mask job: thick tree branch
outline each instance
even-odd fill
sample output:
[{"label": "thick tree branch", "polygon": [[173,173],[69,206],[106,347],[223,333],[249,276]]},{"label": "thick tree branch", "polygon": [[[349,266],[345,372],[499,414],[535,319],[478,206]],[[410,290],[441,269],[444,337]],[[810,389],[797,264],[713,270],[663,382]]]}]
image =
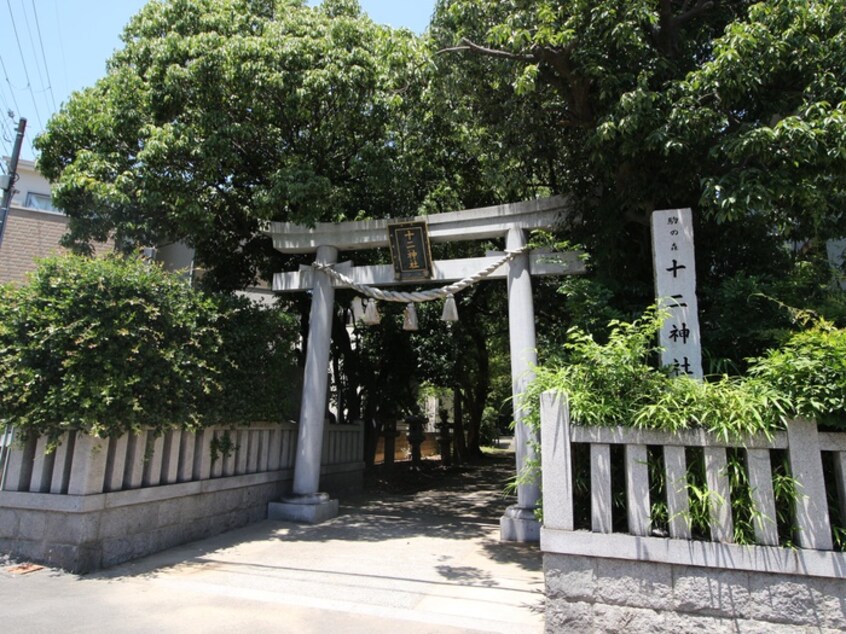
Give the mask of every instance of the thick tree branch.
[{"label": "thick tree branch", "polygon": [[547,81],[557,89],[567,101],[571,116],[569,125],[580,127],[592,126],[594,122],[591,82],[575,70],[571,64],[572,46],[563,49],[557,48],[538,47],[536,51],[537,59],[545,64],[551,72],[545,73]]},{"label": "thick tree branch", "polygon": [[697,0],[696,4],[692,7],[688,8],[690,3],[686,3],[681,14],[680,14],[673,19],[676,29],[691,19],[713,8],[714,4],[713,0]]},{"label": "thick tree branch", "polygon": [[658,25],[652,27],[652,34],[657,48],[667,57],[673,57],[678,51],[678,44],[679,32],[683,25],[692,19],[714,8],[714,0],[686,0],[682,6],[680,14],[674,14],[672,6],[672,0],[661,0],[660,4]]},{"label": "thick tree branch", "polygon": [[659,14],[662,25],[667,21],[668,23],[672,18],[673,14],[672,5],[672,0],[661,0],[660,5],[660,10]]},{"label": "thick tree branch", "polygon": [[541,70],[545,76],[545,80],[559,92],[567,102],[571,116],[567,125],[579,127],[592,125],[593,119],[590,95],[591,89],[590,83],[576,73],[571,64],[572,45],[564,48],[533,46],[530,53],[519,54],[479,45],[463,37],[458,46],[441,49],[436,53],[456,52],[465,51],[491,57],[529,63],[543,63]]},{"label": "thick tree branch", "polygon": [[571,58],[573,47],[572,45],[564,49],[541,47],[537,47],[535,54],[536,59],[545,63],[552,67],[559,76],[568,80],[572,79],[574,73],[571,64]]},{"label": "thick tree branch", "polygon": [[460,45],[439,50],[436,54],[451,52],[472,51],[486,56],[523,62],[527,63],[537,61],[533,55],[519,54],[511,53],[507,51],[482,46],[475,43],[466,38],[462,38]]}]

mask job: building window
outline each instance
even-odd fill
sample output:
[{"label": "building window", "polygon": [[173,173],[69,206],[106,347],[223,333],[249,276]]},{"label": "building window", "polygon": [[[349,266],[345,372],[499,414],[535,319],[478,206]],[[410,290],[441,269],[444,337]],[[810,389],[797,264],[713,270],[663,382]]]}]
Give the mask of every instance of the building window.
[{"label": "building window", "polygon": [[62,212],[52,204],[51,196],[49,194],[45,194],[33,192],[28,192],[26,196],[25,205],[27,208],[58,213]]}]

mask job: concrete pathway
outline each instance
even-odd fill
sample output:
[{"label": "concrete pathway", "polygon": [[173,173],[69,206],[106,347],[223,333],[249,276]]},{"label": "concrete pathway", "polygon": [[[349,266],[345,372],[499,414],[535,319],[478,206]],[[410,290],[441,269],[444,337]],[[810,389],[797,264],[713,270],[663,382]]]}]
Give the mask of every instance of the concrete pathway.
[{"label": "concrete pathway", "polygon": [[498,518],[509,503],[501,494],[503,482],[513,470],[513,457],[456,476],[432,470],[406,480],[403,493],[387,490],[342,500],[341,516],[319,526],[266,521],[97,573],[79,576],[48,569],[18,575],[0,561],[0,620],[3,632],[219,632],[422,633],[493,632],[529,634],[543,631],[543,578],[538,545],[501,544],[498,540]]}]

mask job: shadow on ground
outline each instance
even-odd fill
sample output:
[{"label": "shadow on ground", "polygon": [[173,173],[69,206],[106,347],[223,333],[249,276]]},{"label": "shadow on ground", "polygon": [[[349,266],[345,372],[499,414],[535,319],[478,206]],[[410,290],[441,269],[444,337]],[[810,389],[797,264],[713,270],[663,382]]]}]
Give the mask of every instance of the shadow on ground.
[{"label": "shadow on ground", "polygon": [[[158,570],[179,565],[214,566],[216,551],[256,541],[296,543],[335,542],[379,542],[427,537],[455,540],[480,539],[485,556],[497,563],[513,563],[528,571],[539,571],[542,566],[537,544],[502,543],[498,541],[499,518],[514,500],[503,492],[514,473],[513,455],[488,456],[477,463],[455,467],[442,467],[438,461],[424,461],[420,469],[413,469],[408,462],[398,462],[390,469],[376,467],[366,474],[365,491],[360,494],[341,498],[340,516],[319,525],[310,525],[265,521],[154,555],[107,570],[87,575],[90,579],[106,579],[153,574]],[[454,567],[446,564],[438,568],[438,573],[446,580],[478,585],[489,584],[484,572],[472,567]]]}]

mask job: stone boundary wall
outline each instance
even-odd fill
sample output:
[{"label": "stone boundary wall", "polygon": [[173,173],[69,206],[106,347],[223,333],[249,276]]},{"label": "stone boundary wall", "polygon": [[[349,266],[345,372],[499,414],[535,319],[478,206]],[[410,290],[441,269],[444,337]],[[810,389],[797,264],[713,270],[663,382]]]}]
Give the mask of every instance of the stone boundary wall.
[{"label": "stone boundary wall", "polygon": [[[104,440],[73,432],[64,435],[58,448],[48,454],[46,438],[11,439],[7,436],[0,437],[0,471],[3,475],[0,493],[0,553],[81,573],[113,565],[184,543],[230,530],[268,517],[268,505],[291,492],[296,444],[296,424],[287,423],[231,429],[206,429],[198,432],[172,431],[158,436],[144,431]],[[320,489],[334,495],[360,491],[363,485],[363,428],[359,425],[327,425],[324,431]],[[225,439],[228,451],[220,453]]]},{"label": "stone boundary wall", "polygon": [[639,632],[675,634],[681,632],[734,633],[739,632],[785,634],[800,632],[846,632],[846,583],[844,579],[733,570],[722,566],[703,567],[599,557],[544,553],[544,565],[546,584],[546,632],[608,633]]},{"label": "stone boundary wall", "polygon": [[[178,545],[231,530],[266,518],[268,503],[290,493],[294,470],[283,470],[92,495],[55,495],[25,492],[0,492],[0,551],[18,559],[38,562],[80,573],[108,567]],[[323,466],[321,488],[333,494],[354,492],[362,488],[363,463]]]},{"label": "stone boundary wall", "polygon": [[[620,427],[582,426],[571,421],[567,397],[549,391],[541,396],[543,505],[544,523],[540,535],[547,587],[546,619],[548,632],[846,632],[846,553],[838,551],[833,535],[846,528],[846,433],[820,431],[813,420],[785,420],[785,432],[727,440],[699,429],[668,432]],[[729,450],[743,457],[736,468],[743,471],[755,514],[753,544],[737,543],[731,499],[743,493],[734,487],[727,468]],[[708,535],[694,535],[689,522],[692,504],[688,465],[688,452],[701,452],[708,503]],[[779,460],[785,462],[798,493],[792,499],[789,526],[777,523],[774,465]],[[577,474],[588,487],[579,504],[589,503],[589,515],[576,511],[575,484]],[[666,526],[653,526],[652,503],[663,503],[667,510]],[[612,489],[612,460],[626,479],[619,492]],[[616,521],[612,512],[616,493],[623,503]],[[581,445],[581,462],[575,464],[573,445]]]}]

